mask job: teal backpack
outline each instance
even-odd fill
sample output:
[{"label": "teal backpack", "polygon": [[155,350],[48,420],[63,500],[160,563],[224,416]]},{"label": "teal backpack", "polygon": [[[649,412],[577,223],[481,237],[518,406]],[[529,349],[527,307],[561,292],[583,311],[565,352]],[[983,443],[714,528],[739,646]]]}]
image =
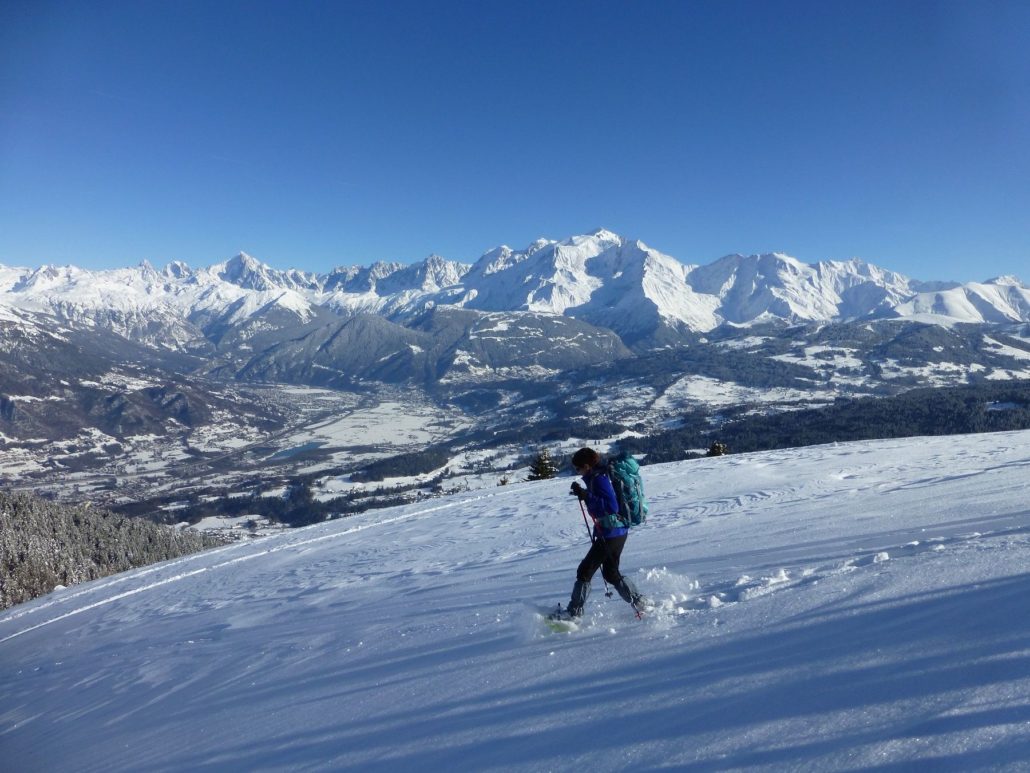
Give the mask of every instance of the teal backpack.
[{"label": "teal backpack", "polygon": [[645,522],[648,511],[639,464],[633,457],[626,452],[622,452],[617,456],[609,458],[607,465],[607,473],[614,489],[618,501],[620,518],[626,526],[638,526]]}]

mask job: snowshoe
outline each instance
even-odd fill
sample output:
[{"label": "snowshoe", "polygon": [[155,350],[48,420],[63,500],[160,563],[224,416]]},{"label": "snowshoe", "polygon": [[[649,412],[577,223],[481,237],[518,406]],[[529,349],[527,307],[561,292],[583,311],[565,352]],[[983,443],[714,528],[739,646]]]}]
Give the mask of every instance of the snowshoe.
[{"label": "snowshoe", "polygon": [[560,604],[555,611],[544,617],[544,621],[548,628],[553,632],[566,633],[578,630],[582,616],[582,612],[578,615],[574,614],[568,609],[563,609]]}]

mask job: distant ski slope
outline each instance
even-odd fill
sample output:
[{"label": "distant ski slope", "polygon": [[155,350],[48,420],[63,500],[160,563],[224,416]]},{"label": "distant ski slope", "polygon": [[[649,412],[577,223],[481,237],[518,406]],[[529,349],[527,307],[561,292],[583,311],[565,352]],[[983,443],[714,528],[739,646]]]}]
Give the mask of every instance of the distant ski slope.
[{"label": "distant ski slope", "polygon": [[54,593],[0,615],[0,750],[5,771],[211,770],[614,770],[670,767],[689,770],[941,770],[1026,770],[1030,743],[1030,432],[856,443],[699,460],[644,468],[653,516],[627,543],[623,568],[662,606],[642,623],[596,579],[585,626],[574,634],[546,633],[536,614],[566,600],[587,537],[580,514],[567,492],[569,479],[516,485],[358,516],[210,552]]}]

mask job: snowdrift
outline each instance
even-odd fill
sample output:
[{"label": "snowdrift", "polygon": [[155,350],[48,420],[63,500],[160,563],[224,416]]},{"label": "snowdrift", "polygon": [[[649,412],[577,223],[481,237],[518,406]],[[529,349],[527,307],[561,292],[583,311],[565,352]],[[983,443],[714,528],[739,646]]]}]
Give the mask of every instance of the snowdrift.
[{"label": "snowdrift", "polygon": [[627,543],[623,567],[660,606],[641,622],[618,597],[606,599],[598,575],[583,628],[571,634],[549,633],[538,616],[566,599],[587,537],[567,479],[511,486],[346,519],[216,550],[53,593],[0,615],[0,751],[10,771],[355,770],[606,770],[670,768],[686,770],[1017,770],[1030,758],[1030,432],[856,443],[697,460],[645,468],[652,515]]}]

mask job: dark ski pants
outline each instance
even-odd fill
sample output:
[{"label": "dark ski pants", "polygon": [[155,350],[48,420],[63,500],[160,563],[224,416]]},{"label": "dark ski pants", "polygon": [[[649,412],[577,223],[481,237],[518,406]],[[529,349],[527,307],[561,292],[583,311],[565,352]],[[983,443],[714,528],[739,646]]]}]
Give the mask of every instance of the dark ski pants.
[{"label": "dark ski pants", "polygon": [[577,570],[577,580],[589,583],[599,567],[602,569],[602,575],[607,582],[614,586],[618,586],[622,577],[619,567],[620,559],[627,537],[628,536],[613,537],[606,540],[600,537],[595,538],[589,551],[580,564]]}]

